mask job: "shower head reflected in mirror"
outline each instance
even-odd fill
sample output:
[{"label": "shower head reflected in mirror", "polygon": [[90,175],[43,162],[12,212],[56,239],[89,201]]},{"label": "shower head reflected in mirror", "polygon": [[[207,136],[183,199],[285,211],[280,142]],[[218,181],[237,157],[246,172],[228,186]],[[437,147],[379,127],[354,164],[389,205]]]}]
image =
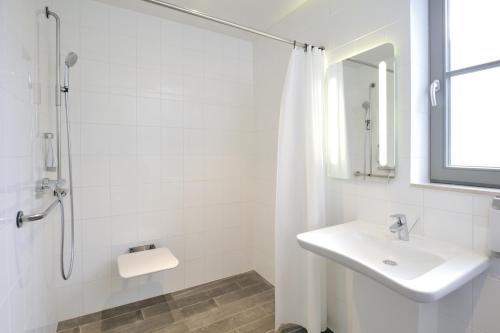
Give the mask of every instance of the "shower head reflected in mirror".
[{"label": "shower head reflected in mirror", "polygon": [[362,104],[362,108],[366,111],[368,111],[370,107],[370,102],[366,101],[365,100]]},{"label": "shower head reflected in mirror", "polygon": [[74,52],[69,52],[66,57],[65,60],[65,64],[68,68],[74,66],[76,63],[78,59],[78,55]]}]

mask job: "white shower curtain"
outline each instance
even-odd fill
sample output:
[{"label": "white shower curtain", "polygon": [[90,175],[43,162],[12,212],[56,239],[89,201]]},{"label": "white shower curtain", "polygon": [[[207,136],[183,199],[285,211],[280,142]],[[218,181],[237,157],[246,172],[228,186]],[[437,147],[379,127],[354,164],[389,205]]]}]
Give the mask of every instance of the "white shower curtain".
[{"label": "white shower curtain", "polygon": [[325,263],[323,259],[299,247],[296,237],[299,233],[325,226],[325,183],[323,122],[324,114],[324,52],[315,48],[306,52],[302,49],[293,49],[289,63],[281,103],[278,144],[277,182],[275,228],[276,327],[288,323],[298,324],[306,328],[309,333],[318,333],[326,329]]}]

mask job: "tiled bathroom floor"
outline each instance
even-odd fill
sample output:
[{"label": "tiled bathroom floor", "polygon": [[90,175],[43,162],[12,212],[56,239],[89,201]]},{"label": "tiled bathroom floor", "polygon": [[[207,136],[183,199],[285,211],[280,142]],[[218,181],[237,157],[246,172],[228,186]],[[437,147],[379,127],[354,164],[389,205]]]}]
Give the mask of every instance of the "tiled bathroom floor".
[{"label": "tiled bathroom floor", "polygon": [[[274,287],[255,272],[249,272],[169,294],[148,299],[61,322],[58,326],[58,333],[95,333],[99,332],[176,333],[192,332],[201,333],[242,333],[246,332],[259,333],[274,332]],[[286,331],[296,333],[301,332],[296,329]]]}]

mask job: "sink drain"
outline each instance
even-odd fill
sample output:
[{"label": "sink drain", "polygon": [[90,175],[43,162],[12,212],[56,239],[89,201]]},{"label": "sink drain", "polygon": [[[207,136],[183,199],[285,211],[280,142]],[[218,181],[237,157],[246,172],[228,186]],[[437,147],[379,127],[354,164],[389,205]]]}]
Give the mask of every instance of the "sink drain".
[{"label": "sink drain", "polygon": [[387,265],[393,266],[397,266],[398,264],[398,263],[392,260],[388,259],[384,260],[383,259],[383,263]]}]

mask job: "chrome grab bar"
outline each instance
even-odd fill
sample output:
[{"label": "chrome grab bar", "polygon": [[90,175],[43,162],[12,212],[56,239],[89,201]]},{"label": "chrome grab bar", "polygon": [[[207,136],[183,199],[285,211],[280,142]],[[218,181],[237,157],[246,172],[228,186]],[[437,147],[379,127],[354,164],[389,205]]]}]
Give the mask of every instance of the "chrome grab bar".
[{"label": "chrome grab bar", "polygon": [[[390,174],[385,175],[370,173],[364,173],[360,171],[357,171],[352,174],[356,177],[360,177],[362,176],[373,177],[389,179],[394,179],[395,177],[396,176]],[[389,170],[388,168],[387,170]]]},{"label": "chrome grab bar", "polygon": [[22,211],[18,211],[16,218],[16,224],[18,228],[22,227],[25,222],[31,222],[41,220],[45,218],[60,202],[61,198],[65,196],[65,192],[63,191],[44,211],[38,212],[31,214],[25,215]]}]

